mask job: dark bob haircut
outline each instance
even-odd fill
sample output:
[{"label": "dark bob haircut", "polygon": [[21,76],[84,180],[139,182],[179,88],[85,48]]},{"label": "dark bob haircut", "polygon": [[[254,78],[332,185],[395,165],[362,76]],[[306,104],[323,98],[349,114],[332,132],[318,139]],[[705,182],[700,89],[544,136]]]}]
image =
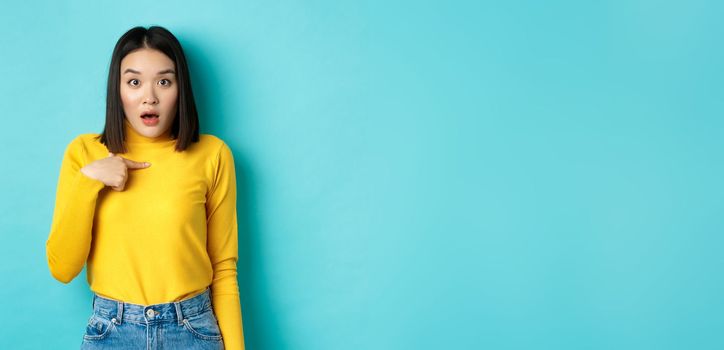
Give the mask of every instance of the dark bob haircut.
[{"label": "dark bob haircut", "polygon": [[193,96],[189,72],[185,56],[178,40],[172,33],[163,27],[153,26],[146,28],[138,26],[131,29],[121,36],[114,48],[109,68],[106,103],[106,118],[104,130],[97,138],[113,153],[126,153],[124,129],[124,121],[125,115],[120,96],[120,67],[122,59],[132,51],[143,48],[147,48],[159,50],[167,56],[175,63],[178,88],[177,112],[171,127],[171,137],[176,140],[175,145],[175,151],[180,152],[189,147],[191,143],[199,141],[199,123],[195,100]]}]

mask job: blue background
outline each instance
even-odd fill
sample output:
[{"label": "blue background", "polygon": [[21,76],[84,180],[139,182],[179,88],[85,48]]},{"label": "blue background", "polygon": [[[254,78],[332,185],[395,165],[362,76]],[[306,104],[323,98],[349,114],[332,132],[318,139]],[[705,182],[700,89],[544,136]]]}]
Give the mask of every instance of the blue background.
[{"label": "blue background", "polygon": [[239,278],[247,349],[724,349],[723,164],[723,5],[714,1],[396,1],[173,1],[68,1],[4,2],[0,10],[0,107],[3,129],[0,139],[0,273],[0,337],[6,349],[78,348],[90,311],[91,295],[83,272],[67,286],[49,276],[44,247],[50,227],[59,167],[65,145],[79,133],[100,132],[104,123],[106,73],[115,40],[134,25],[163,25],[179,37],[188,57],[204,133],[216,134],[231,146],[236,161],[240,234]]}]

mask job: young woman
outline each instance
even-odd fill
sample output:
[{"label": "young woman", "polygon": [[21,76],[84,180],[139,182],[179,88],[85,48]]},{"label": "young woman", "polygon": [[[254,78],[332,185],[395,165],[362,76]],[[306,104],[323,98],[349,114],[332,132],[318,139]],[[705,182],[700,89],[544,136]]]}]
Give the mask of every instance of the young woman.
[{"label": "young woman", "polygon": [[119,39],[112,54],[108,79],[105,127],[101,134],[80,134],[67,145],[60,169],[52,226],[46,245],[47,260],[52,277],[67,284],[78,275],[87,261],[87,279],[93,294],[93,310],[83,336],[81,349],[243,349],[244,345],[237,275],[238,254],[235,169],[231,149],[220,139],[210,134],[199,134],[199,124],[186,59],[178,40],[165,28],[154,26],[132,28]]}]

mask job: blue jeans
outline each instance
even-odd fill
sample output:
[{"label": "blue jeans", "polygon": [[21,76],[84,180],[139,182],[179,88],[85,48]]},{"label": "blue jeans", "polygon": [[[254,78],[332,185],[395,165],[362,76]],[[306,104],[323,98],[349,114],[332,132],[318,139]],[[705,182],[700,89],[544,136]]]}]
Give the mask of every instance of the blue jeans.
[{"label": "blue jeans", "polygon": [[181,301],[144,306],[106,298],[94,293],[93,298],[93,313],[89,319],[80,349],[141,349],[145,350],[156,349],[206,349],[223,350],[224,346],[217,319],[212,308],[210,291],[208,287],[202,294]]}]

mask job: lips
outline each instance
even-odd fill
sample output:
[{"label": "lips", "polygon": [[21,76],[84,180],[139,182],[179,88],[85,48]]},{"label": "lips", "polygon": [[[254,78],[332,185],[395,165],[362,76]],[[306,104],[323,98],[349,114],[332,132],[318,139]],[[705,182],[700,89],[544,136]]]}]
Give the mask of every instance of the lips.
[{"label": "lips", "polygon": [[157,112],[155,111],[146,111],[142,113],[140,117],[144,119],[151,118],[158,118],[159,116]]}]

